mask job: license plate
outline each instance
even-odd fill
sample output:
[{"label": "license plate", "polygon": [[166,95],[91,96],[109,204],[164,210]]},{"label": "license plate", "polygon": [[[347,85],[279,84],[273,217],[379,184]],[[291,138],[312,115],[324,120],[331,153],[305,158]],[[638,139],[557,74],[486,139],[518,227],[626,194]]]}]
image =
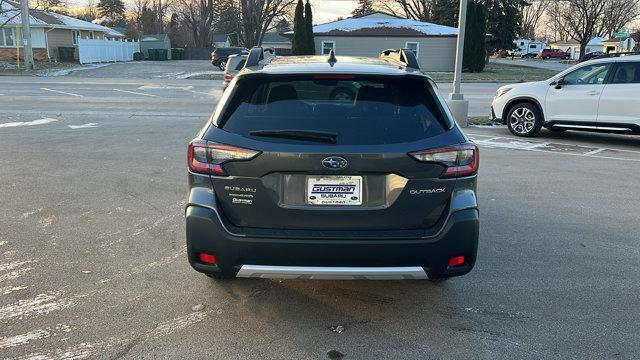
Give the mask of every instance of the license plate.
[{"label": "license plate", "polygon": [[339,206],[350,206],[362,204],[362,176],[331,176],[319,177],[307,177],[307,192],[306,197],[307,203],[312,205]]}]

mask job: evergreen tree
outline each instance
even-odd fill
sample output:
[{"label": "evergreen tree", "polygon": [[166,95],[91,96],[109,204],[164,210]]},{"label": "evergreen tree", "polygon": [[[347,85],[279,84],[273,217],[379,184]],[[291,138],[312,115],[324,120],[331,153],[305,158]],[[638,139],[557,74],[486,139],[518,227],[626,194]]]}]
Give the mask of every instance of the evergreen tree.
[{"label": "evergreen tree", "polygon": [[307,0],[305,7],[305,33],[306,55],[315,55],[316,51],[315,50],[315,45],[313,29],[313,19],[312,8],[310,4],[309,0]]},{"label": "evergreen tree", "polygon": [[458,27],[458,18],[459,0],[434,0],[431,11],[431,22],[438,24],[443,25],[454,27]]},{"label": "evergreen tree", "polygon": [[107,19],[111,23],[116,23],[124,19],[125,6],[123,0],[100,0],[97,7],[100,17]]},{"label": "evergreen tree", "polygon": [[469,1],[467,9],[467,20],[465,32],[465,41],[463,55],[463,68],[471,72],[481,72],[485,66],[486,44],[485,35],[486,24],[485,9],[483,5],[475,1]]},{"label": "evergreen tree", "polygon": [[373,0],[358,0],[356,9],[353,10],[352,15],[352,16],[357,17],[364,16],[372,13],[376,11],[375,10],[373,6]]},{"label": "evergreen tree", "polygon": [[491,54],[498,50],[513,49],[513,42],[521,31],[521,19],[520,2],[511,0],[484,0],[486,12],[486,19],[487,23],[486,32],[491,35],[488,46]]},{"label": "evergreen tree", "polygon": [[302,0],[298,0],[298,2],[295,10],[293,35],[292,42],[292,47],[291,51],[292,55],[304,55],[306,48],[306,26],[304,16],[304,5]]}]

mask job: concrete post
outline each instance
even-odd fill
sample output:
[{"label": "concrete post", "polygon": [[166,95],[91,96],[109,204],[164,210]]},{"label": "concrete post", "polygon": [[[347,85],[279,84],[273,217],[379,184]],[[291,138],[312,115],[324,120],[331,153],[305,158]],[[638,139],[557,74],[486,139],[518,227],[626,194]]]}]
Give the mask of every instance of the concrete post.
[{"label": "concrete post", "polygon": [[29,70],[33,70],[34,66],[32,47],[30,25],[29,18],[28,0],[21,0],[21,15],[23,35],[22,38],[23,49],[25,69]]},{"label": "concrete post", "polygon": [[467,4],[468,0],[460,0],[459,19],[457,41],[456,55],[453,86],[453,92],[449,94],[447,102],[452,114],[460,126],[464,127],[468,126],[468,113],[469,105],[467,100],[465,100],[463,95],[461,92],[461,79],[465,32],[466,24]]}]

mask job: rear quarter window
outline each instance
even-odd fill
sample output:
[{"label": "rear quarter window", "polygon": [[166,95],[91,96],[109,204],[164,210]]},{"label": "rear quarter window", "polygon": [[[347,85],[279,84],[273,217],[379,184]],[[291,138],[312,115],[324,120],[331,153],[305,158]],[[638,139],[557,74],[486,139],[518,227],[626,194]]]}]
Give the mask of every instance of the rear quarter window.
[{"label": "rear quarter window", "polygon": [[[280,76],[257,75],[239,78],[226,110],[217,120],[216,126],[233,133],[252,138],[251,132],[263,130],[293,130],[329,132],[337,135],[337,144],[353,145],[402,143],[416,141],[438,135],[451,128],[451,121],[446,116],[442,105],[435,94],[435,90],[426,79],[406,76],[400,77],[361,77],[329,78],[325,75],[293,76]],[[259,137],[260,141],[287,142],[303,142],[307,140],[297,140]]]}]

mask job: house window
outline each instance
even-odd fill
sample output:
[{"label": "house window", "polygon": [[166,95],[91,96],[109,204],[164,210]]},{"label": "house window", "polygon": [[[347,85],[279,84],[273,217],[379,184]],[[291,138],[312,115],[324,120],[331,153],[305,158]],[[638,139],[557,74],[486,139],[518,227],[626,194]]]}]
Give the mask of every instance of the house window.
[{"label": "house window", "polygon": [[0,46],[4,46],[11,47],[16,45],[15,34],[15,28],[3,28],[5,29],[0,29]]},{"label": "house window", "polygon": [[333,41],[322,41],[322,53],[323,55],[327,55],[331,52],[329,51],[333,50],[335,54],[335,42]]},{"label": "house window", "polygon": [[78,40],[81,36],[81,35],[80,31],[72,31],[72,37],[73,45],[77,45],[78,44]]},{"label": "house window", "polygon": [[93,30],[92,32],[91,30],[89,38],[92,39],[96,38],[95,37]]},{"label": "house window", "polygon": [[405,48],[411,51],[415,54],[416,58],[419,58],[419,43],[417,42],[406,42],[405,44]]},{"label": "house window", "polygon": [[529,48],[532,49],[537,49],[537,45],[530,45]]}]

